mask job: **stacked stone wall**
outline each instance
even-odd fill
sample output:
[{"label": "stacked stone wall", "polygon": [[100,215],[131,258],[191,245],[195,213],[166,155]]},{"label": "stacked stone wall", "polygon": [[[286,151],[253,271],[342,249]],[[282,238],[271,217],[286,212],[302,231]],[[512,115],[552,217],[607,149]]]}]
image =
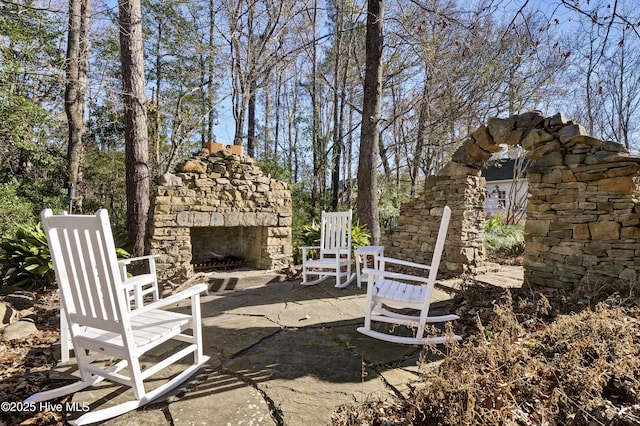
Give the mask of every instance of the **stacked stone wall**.
[{"label": "stacked stone wall", "polygon": [[[287,184],[265,175],[252,158],[225,150],[209,155],[206,151],[179,164],[174,172],[161,176],[152,198],[148,241],[150,253],[160,255],[157,261],[159,280],[165,280],[189,277],[193,274],[191,233],[202,228],[231,227],[250,227],[259,229],[261,246],[258,264],[252,265],[260,269],[277,269],[291,265],[293,252],[291,231],[292,217],[292,203]],[[214,240],[211,248],[215,248]]]},{"label": "stacked stone wall", "polygon": [[457,273],[467,272],[483,266],[485,257],[483,242],[484,236],[484,228],[474,226],[477,221],[474,216],[484,216],[485,183],[483,177],[464,175],[453,178],[446,176],[432,176],[427,179],[428,196],[419,197],[403,205],[397,226],[391,231],[383,235],[381,243],[385,246],[385,253],[390,256],[430,265],[444,205],[448,205],[454,213],[451,218],[442,259],[442,271]]},{"label": "stacked stone wall", "polygon": [[[485,217],[483,205],[486,184],[480,176],[480,171],[488,159],[505,145],[521,145],[527,152],[527,158],[532,161],[526,171],[529,184],[525,231],[525,277],[530,285],[566,287],[591,281],[636,280],[640,269],[640,157],[631,155],[619,144],[600,140],[587,135],[584,127],[568,120],[561,114],[546,118],[536,111],[504,119],[495,118],[471,134],[437,176],[435,186],[430,179],[424,193],[416,200],[402,206],[398,228],[383,238],[390,247],[390,252],[414,261],[428,261],[430,254],[417,248],[430,246],[425,242],[436,239],[431,232],[425,232],[432,226],[423,223],[421,228],[415,228],[417,223],[438,220],[421,206],[426,205],[432,210],[439,204],[452,206],[452,223],[458,220],[461,224],[449,228],[449,249],[444,260],[449,271],[475,271],[484,264],[484,252],[480,247]],[[480,186],[483,196],[477,195]]]}]

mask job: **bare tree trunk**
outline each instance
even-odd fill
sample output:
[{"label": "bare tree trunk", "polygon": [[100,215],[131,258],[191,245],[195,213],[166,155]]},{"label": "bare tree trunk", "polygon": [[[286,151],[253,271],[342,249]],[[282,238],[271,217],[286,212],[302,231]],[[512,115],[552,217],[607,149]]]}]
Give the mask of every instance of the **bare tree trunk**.
[{"label": "bare tree trunk", "polygon": [[153,148],[153,154],[155,163],[154,165],[155,173],[159,173],[161,160],[160,155],[161,135],[161,101],[160,99],[161,83],[163,77],[161,69],[162,65],[161,42],[163,34],[162,35],[163,24],[162,17],[158,16],[156,20],[158,24],[158,34],[156,48],[156,75],[155,98],[155,114],[153,124],[154,129]]},{"label": "bare tree trunk", "polygon": [[209,49],[212,49],[209,53],[208,68],[208,81],[207,102],[208,112],[207,129],[206,142],[214,142],[214,135],[213,131],[215,119],[214,97],[215,97],[214,83],[215,65],[214,45],[215,41],[215,0],[209,0],[209,12],[210,16],[209,27]]},{"label": "bare tree trunk", "polygon": [[287,109],[289,116],[295,118],[292,120],[288,120],[289,126],[289,170],[292,176],[292,183],[296,183],[299,182],[299,158],[298,154],[299,136],[299,126],[295,125],[297,114],[298,116],[298,92],[295,88],[299,87],[299,79],[294,79],[294,90],[289,91],[293,97],[291,104]]},{"label": "bare tree trunk", "polygon": [[528,193],[528,191],[522,191],[524,186],[527,182],[524,175],[529,164],[529,162],[524,155],[520,155],[515,161],[512,182],[507,196],[508,200],[507,216],[505,220],[505,224],[510,225],[517,225],[522,219],[526,211],[526,204]]},{"label": "bare tree trunk", "polygon": [[256,107],[256,86],[255,81],[252,80],[250,84],[250,92],[248,106],[247,133],[247,152],[250,157],[255,157],[255,135],[256,123],[255,119]]},{"label": "bare tree trunk", "polygon": [[246,87],[246,83],[242,69],[242,59],[240,45],[240,22],[241,2],[238,1],[235,8],[227,12],[233,15],[228,19],[231,26],[231,32],[229,44],[230,48],[232,84],[232,108],[235,125],[234,139],[233,143],[236,145],[242,145],[243,134],[247,107]]},{"label": "bare tree trunk", "polygon": [[425,79],[422,97],[420,101],[419,108],[417,138],[414,153],[409,172],[409,175],[411,179],[411,186],[410,193],[412,197],[416,195],[417,184],[425,152],[427,136],[427,127],[429,123],[429,97],[428,66],[426,70],[427,79]]},{"label": "bare tree trunk", "polygon": [[149,207],[149,188],[148,141],[144,69],[141,16],[141,5],[140,0],[119,0],[120,46],[120,51],[122,68],[125,127],[125,152],[126,174],[127,210],[127,230],[128,236],[133,245],[133,255],[140,255],[144,253],[145,233]]},{"label": "bare tree trunk", "polygon": [[262,135],[263,147],[263,160],[269,160],[271,156],[270,154],[271,148],[270,131],[271,114],[272,114],[270,87],[271,81],[266,81],[267,76],[264,76],[265,80],[263,86],[262,84],[264,95],[264,122]]},{"label": "bare tree trunk", "polygon": [[[321,145],[319,127],[320,114],[319,109],[317,71],[318,60],[317,55],[318,43],[314,43],[312,49],[312,82],[311,86],[312,118],[312,152],[313,170],[311,194],[311,202],[314,209],[321,205],[320,200],[322,193],[323,180],[325,176],[323,166],[325,153]],[[313,40],[317,39],[317,1],[314,1],[311,24],[313,33]]]},{"label": "bare tree trunk", "polygon": [[380,243],[380,230],[377,193],[377,162],[379,150],[379,122],[381,106],[382,78],[383,21],[384,7],[384,0],[368,0],[367,26],[366,37],[366,63],[363,105],[363,113],[361,129],[360,152],[358,170],[358,185],[357,206],[358,216],[361,222],[367,225],[371,233],[371,241],[374,246]]},{"label": "bare tree trunk", "polygon": [[[346,154],[346,163],[345,165],[347,186],[345,192],[345,197],[348,201],[350,206],[352,201],[353,185],[353,175],[352,173],[353,165],[352,161],[353,157],[353,148],[354,142],[353,131],[350,130],[354,128],[354,118],[355,112],[354,108],[349,107],[349,111],[348,128],[349,129],[347,141]],[[353,89],[351,91],[353,94]]]},{"label": "bare tree trunk", "polygon": [[281,118],[280,113],[281,113],[282,103],[281,99],[282,95],[282,75],[283,71],[278,71],[276,78],[275,99],[276,102],[275,107],[275,113],[274,120],[275,122],[274,129],[273,154],[274,158],[277,158],[279,153]]},{"label": "bare tree trunk", "polygon": [[[75,192],[81,185],[82,180],[81,167],[83,152],[83,137],[85,129],[84,119],[88,54],[88,34],[90,10],[89,0],[69,0],[69,23],[66,71],[67,81],[65,93],[65,110],[68,121],[68,147],[67,158],[69,199],[76,202],[77,209],[82,211],[82,191]],[[72,200],[74,193],[78,194],[76,200]]]},{"label": "bare tree trunk", "polygon": [[[626,48],[624,44],[620,46],[620,59],[618,64],[619,70],[619,76],[617,88],[618,90],[618,95],[616,113],[617,117],[617,125],[615,128],[615,133],[618,137],[617,140],[625,145],[628,150],[630,147],[627,127],[624,119],[625,115],[624,102],[626,68],[625,57]],[[625,34],[626,30],[622,32]]]},{"label": "bare tree trunk", "polygon": [[380,159],[383,171],[385,177],[390,175],[391,171],[390,166],[388,159],[388,150],[380,134],[379,134],[378,138],[378,142]]},{"label": "bare tree trunk", "polygon": [[337,4],[334,52],[334,85],[333,89],[334,93],[333,100],[333,148],[331,178],[331,206],[333,211],[337,211],[339,203],[340,181],[340,163],[343,147],[342,135],[340,129],[342,125],[339,105],[341,102],[339,95],[340,81],[341,53],[343,18],[341,8]]}]

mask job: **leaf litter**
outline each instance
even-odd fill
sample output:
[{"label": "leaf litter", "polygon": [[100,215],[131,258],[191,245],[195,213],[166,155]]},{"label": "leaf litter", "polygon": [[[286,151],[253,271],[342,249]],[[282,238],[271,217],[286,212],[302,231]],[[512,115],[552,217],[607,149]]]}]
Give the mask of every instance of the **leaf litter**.
[{"label": "leaf litter", "polygon": [[[597,284],[568,289],[536,288],[502,288],[469,280],[454,298],[450,310],[462,317],[452,325],[450,332],[463,335],[463,343],[452,342],[444,347],[425,346],[419,365],[422,379],[406,398],[398,397],[390,401],[368,401],[359,405],[343,405],[333,413],[333,425],[586,425],[628,426],[640,424],[640,296],[633,284]],[[442,362],[432,363],[427,361],[427,354],[443,353]]]}]

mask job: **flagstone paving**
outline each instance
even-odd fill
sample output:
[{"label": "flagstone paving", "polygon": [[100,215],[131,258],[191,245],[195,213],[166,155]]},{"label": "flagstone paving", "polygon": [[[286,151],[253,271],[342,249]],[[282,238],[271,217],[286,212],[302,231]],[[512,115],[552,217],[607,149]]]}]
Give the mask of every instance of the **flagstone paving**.
[{"label": "flagstone paving", "polygon": [[[332,280],[313,286],[301,286],[298,281],[286,281],[282,276],[258,271],[237,271],[226,273],[210,274],[204,277],[210,284],[210,294],[202,297],[204,351],[212,360],[184,385],[171,394],[141,409],[105,422],[109,425],[327,425],[331,423],[331,414],[339,405],[359,403],[368,399],[391,398],[407,394],[410,383],[420,380],[417,366],[420,348],[379,341],[358,333],[355,329],[363,322],[366,288],[358,289],[355,283],[344,289],[334,288]],[[103,408],[132,397],[131,391],[123,392],[118,386],[108,384],[74,394],[72,402],[100,401],[91,408]],[[517,286],[522,284],[522,268],[505,266],[493,268],[475,279],[496,285]],[[459,288],[461,279],[441,281],[442,287],[435,292],[436,301],[444,303],[452,297],[441,288]],[[68,372],[61,366],[56,372]]]}]

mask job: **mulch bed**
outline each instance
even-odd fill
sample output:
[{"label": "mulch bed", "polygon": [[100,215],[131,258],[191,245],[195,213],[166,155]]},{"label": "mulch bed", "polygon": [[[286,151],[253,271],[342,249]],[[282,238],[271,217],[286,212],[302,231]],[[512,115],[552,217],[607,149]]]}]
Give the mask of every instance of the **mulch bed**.
[{"label": "mulch bed", "polygon": [[5,403],[0,411],[0,424],[15,425],[49,425],[62,424],[62,412],[34,410],[30,407],[22,404],[25,399],[36,392],[55,386],[49,382],[49,370],[57,364],[55,357],[59,340],[59,300],[56,291],[49,291],[39,293],[37,302],[34,307],[38,331],[26,340],[18,341],[0,341],[0,401]]}]

